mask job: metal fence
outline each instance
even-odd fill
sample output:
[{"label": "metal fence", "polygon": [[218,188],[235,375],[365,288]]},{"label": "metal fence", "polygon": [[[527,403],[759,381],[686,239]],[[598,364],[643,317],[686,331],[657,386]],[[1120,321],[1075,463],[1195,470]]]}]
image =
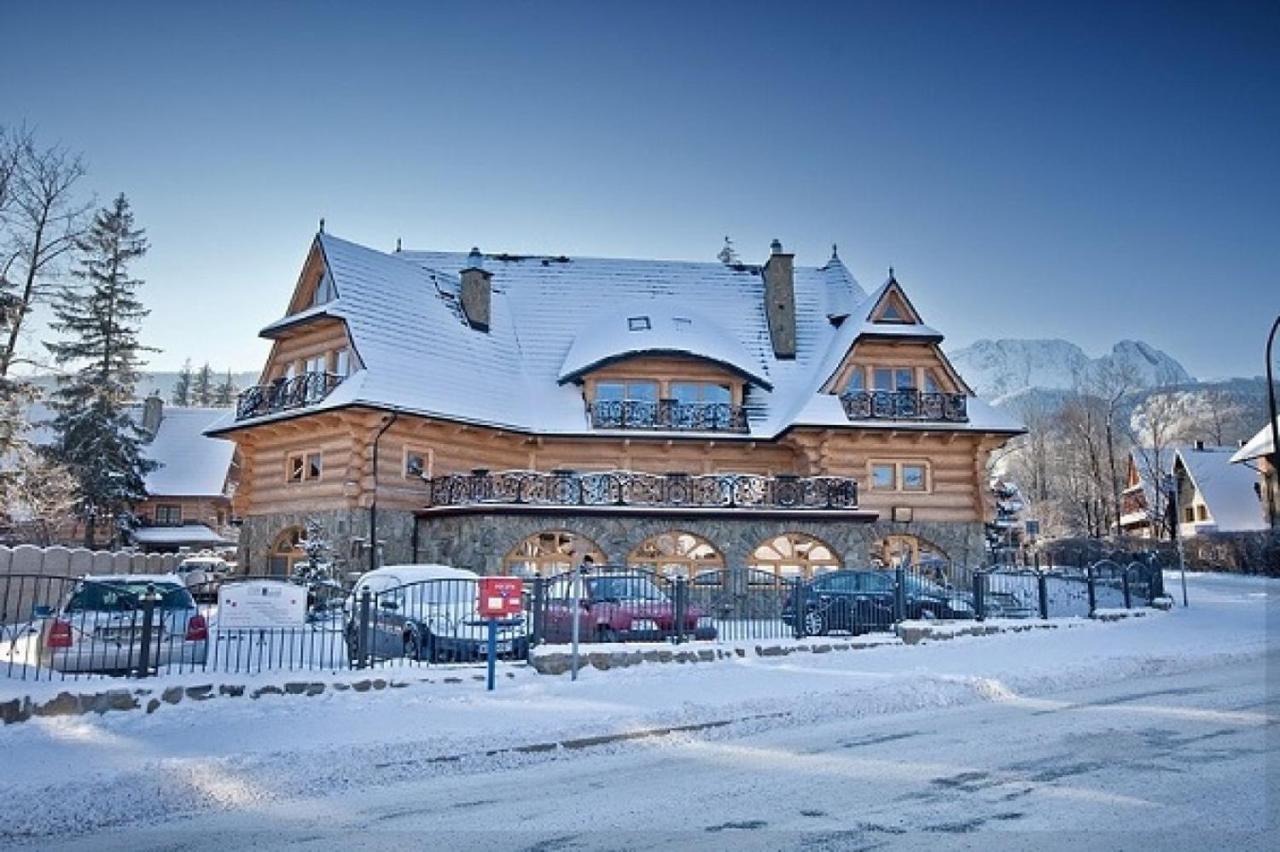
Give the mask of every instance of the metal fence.
[{"label": "metal fence", "polygon": [[[249,627],[219,607],[236,605],[235,587],[260,577],[186,586],[173,576],[73,577],[0,573],[0,677],[40,680],[106,675],[145,676],[192,671],[251,673],[266,671],[319,671],[475,662],[486,657],[489,625],[478,613],[476,579],[426,579],[408,583],[374,574],[347,590],[336,585],[286,586],[306,619],[286,627]],[[806,580],[753,569],[708,569],[687,576],[630,567],[608,566],[525,580],[524,616],[497,625],[494,639],[497,655],[506,660],[525,660],[533,646],[568,644],[576,633],[581,643],[688,642],[744,642],[889,631],[904,620],[1086,617],[1108,608],[1147,606],[1164,593],[1160,568],[1140,563],[1123,565],[1105,560],[1085,568],[1044,571],[1004,568],[965,572],[946,569],[836,570]]]}]

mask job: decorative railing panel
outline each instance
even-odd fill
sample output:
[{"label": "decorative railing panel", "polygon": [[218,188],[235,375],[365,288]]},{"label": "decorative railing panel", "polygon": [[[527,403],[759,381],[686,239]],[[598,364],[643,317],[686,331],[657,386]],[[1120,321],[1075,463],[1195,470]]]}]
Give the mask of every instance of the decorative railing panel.
[{"label": "decorative railing panel", "polygon": [[849,420],[862,420],[873,419],[952,422],[967,423],[967,396],[963,394],[922,392],[910,390],[895,391],[867,391],[847,392],[839,397]]},{"label": "decorative railing panel", "polygon": [[304,407],[319,402],[341,383],[343,376],[324,372],[312,372],[278,380],[269,384],[253,386],[242,392],[237,399],[236,414],[237,421],[282,411]]},{"label": "decorative railing panel", "polygon": [[632,400],[607,400],[588,403],[587,408],[592,427],[602,429],[633,429],[722,432],[747,432],[749,426],[744,406],[727,403],[685,403],[670,399],[654,401]]},{"label": "decorative railing panel", "polygon": [[437,507],[489,504],[604,507],[675,507],[745,509],[857,509],[857,483],[853,478],[830,476],[766,476],[750,474],[695,475],[679,473],[655,474],[627,471],[581,473],[566,471],[548,473],[524,470],[494,472],[480,470],[467,474],[450,474],[430,479],[431,504]]}]

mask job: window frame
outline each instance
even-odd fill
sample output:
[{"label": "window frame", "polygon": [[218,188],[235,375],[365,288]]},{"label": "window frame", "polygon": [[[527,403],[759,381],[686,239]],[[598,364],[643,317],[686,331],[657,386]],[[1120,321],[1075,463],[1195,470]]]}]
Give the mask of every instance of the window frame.
[{"label": "window frame", "polygon": [[[317,448],[286,452],[284,473],[286,485],[296,485],[323,480],[324,475],[323,452]],[[313,459],[316,464],[313,473],[312,464]],[[295,461],[297,465],[297,469],[295,474]]]},{"label": "window frame", "polygon": [[[433,475],[434,453],[433,448],[412,444],[406,444],[403,449],[401,470],[402,478],[409,480],[422,479],[428,479]],[[416,474],[412,473],[409,468],[409,458],[414,455],[422,457],[423,463],[421,472]]]},{"label": "window frame", "polygon": [[[933,487],[931,464],[927,459],[870,459],[867,463],[867,473],[869,490],[882,493],[927,494],[932,493]],[[923,472],[923,488],[906,488],[904,468],[921,468]],[[875,483],[875,469],[888,467],[892,470],[892,487],[877,487]]]},{"label": "window frame", "polygon": [[[164,504],[157,504],[153,513],[153,522],[158,526],[181,526],[183,522],[182,504],[174,504],[166,503]],[[176,519],[170,516],[176,513]]]}]

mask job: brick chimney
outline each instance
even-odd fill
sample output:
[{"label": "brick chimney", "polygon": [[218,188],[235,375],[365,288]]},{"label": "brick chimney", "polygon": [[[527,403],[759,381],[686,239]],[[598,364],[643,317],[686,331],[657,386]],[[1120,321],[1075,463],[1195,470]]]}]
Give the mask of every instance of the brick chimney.
[{"label": "brick chimney", "polygon": [[483,258],[477,247],[473,247],[468,258],[468,265],[461,272],[461,304],[468,323],[475,329],[485,332],[489,330],[491,310],[491,273],[483,269]]},{"label": "brick chimney", "polygon": [[793,254],[784,253],[780,240],[774,239],[771,244],[771,254],[764,267],[765,293],[765,307],[773,349],[776,357],[780,359],[794,359],[796,352],[796,329]]}]

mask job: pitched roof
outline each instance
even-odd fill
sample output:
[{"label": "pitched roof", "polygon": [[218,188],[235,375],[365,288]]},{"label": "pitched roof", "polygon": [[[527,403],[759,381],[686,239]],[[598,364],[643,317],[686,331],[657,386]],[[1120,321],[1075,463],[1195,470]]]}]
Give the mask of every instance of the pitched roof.
[{"label": "pitched roof", "polygon": [[[795,267],[796,358],[783,360],[774,356],[765,312],[763,270],[759,265],[551,256],[484,255],[484,270],[491,274],[492,298],[488,333],[470,328],[460,305],[460,271],[472,264],[467,253],[426,251],[381,252],[324,233],[316,237],[338,294],[322,313],[343,318],[363,367],[307,412],[357,404],[546,434],[584,434],[590,431],[579,388],[563,382],[589,366],[633,351],[628,331],[611,331],[642,307],[661,320],[651,328],[646,351],[680,351],[723,363],[753,380],[746,399],[751,438],[771,437],[794,425],[850,426],[837,398],[819,390],[864,328],[872,302],[837,256],[821,267]],[[1014,420],[971,399],[969,424],[927,424],[932,429],[1021,431]],[[706,331],[698,342],[673,346],[677,316]],[[928,327],[877,325],[875,330],[931,336],[942,336]],[[867,427],[911,428],[910,423],[875,421]],[[296,411],[258,417],[254,422],[293,416]],[[217,425],[219,430],[236,426],[229,416]],[[288,318],[268,326],[267,332],[277,331]]]},{"label": "pitched roof", "polygon": [[[1269,423],[1261,429],[1242,447],[1234,453],[1231,459],[1232,463],[1238,463],[1269,455],[1275,452],[1272,427]],[[1280,416],[1276,422],[1280,427]]]},{"label": "pitched roof", "polygon": [[234,442],[205,436],[204,432],[227,413],[227,409],[165,407],[155,438],[143,448],[145,457],[161,463],[161,467],[147,475],[145,481],[148,494],[152,496],[219,496],[223,494],[235,447]]},{"label": "pitched roof", "polygon": [[1248,468],[1231,463],[1233,448],[1209,447],[1201,449],[1183,447],[1178,449],[1177,456],[1205,503],[1219,531],[1230,532],[1260,530],[1268,528],[1262,505],[1255,488],[1257,481],[1256,473]]}]

